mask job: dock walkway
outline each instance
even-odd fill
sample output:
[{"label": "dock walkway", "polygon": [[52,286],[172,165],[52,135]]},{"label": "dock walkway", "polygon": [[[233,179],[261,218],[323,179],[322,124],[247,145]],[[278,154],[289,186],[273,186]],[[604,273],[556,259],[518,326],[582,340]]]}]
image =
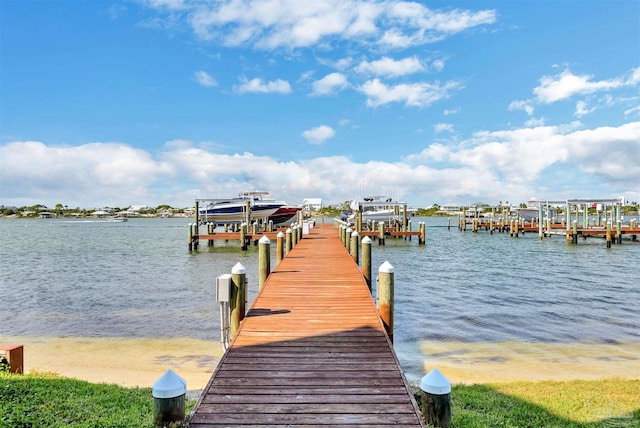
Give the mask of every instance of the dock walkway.
[{"label": "dock walkway", "polygon": [[330,225],[319,225],[301,240],[272,272],[241,325],[237,335],[222,358],[190,417],[189,427],[244,426],[321,426],[380,427],[387,426],[424,427],[415,400],[403,374],[363,276],[358,267],[339,240],[337,230]]}]

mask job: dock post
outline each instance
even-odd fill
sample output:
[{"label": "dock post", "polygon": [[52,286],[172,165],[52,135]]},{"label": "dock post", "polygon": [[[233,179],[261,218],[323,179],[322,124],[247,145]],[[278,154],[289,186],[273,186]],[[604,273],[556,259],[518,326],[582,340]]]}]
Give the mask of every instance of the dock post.
[{"label": "dock post", "polygon": [[230,337],[234,338],[240,326],[241,321],[244,319],[246,311],[246,268],[239,262],[232,268],[231,277],[231,283],[230,313]]},{"label": "dock post", "polygon": [[541,203],[540,203],[538,209],[539,207],[538,214],[538,231],[539,239],[542,240],[544,235],[543,230],[543,207]]},{"label": "dock post", "polygon": [[246,239],[248,225],[246,224],[248,223],[242,223],[240,227],[240,239],[241,249],[243,250],[247,250],[247,237]]},{"label": "dock post", "polygon": [[372,278],[371,255],[371,248],[372,240],[366,235],[362,240],[362,269],[363,275],[371,293],[372,283],[371,278]]},{"label": "dock post", "polygon": [[270,264],[271,266],[270,258],[270,239],[265,235],[260,238],[258,246],[259,246],[259,290],[263,290],[262,289],[270,273]]},{"label": "dock post", "polygon": [[256,239],[258,232],[259,227],[258,226],[258,222],[256,221],[254,221],[252,225],[252,234],[253,244],[256,245],[258,244],[258,239]]},{"label": "dock post", "polygon": [[[407,206],[405,203],[403,206],[402,220],[403,218],[402,231],[404,232],[408,232],[406,231],[410,230],[410,224],[408,229],[407,207]],[[409,235],[409,240],[411,239]]]},{"label": "dock post", "polygon": [[188,225],[188,250],[189,252],[193,251],[193,230],[192,225],[190,222]]},{"label": "dock post", "polygon": [[377,288],[378,302],[378,311],[387,333],[392,343],[393,342],[394,308],[394,267],[386,260],[379,268],[378,284]]},{"label": "dock post", "polygon": [[577,244],[578,242],[577,223],[578,223],[577,219],[573,221],[572,226],[572,242],[573,244]]},{"label": "dock post", "polygon": [[447,378],[436,368],[435,368],[422,378],[420,383],[422,407],[424,422],[430,426],[445,428],[449,426],[451,422],[451,385]]},{"label": "dock post", "polygon": [[276,248],[276,265],[278,265],[284,257],[284,235],[281,231],[277,233]]},{"label": "dock post", "polygon": [[381,245],[385,245],[385,233],[384,222],[380,222],[378,223],[379,229],[378,244]]},{"label": "dock post", "polygon": [[359,264],[359,233],[356,231],[354,231],[351,236],[350,249],[350,254],[356,264]]},{"label": "dock post", "polygon": [[267,224],[267,230],[268,232],[272,232],[273,230],[273,220],[269,220]]},{"label": "dock post", "polygon": [[419,240],[419,245],[425,245],[426,241],[426,223],[424,222],[419,222],[419,233],[420,231]]},{"label": "dock post", "polygon": [[618,219],[616,223],[616,236],[617,244],[622,244],[622,223],[621,219]]},{"label": "dock post", "polygon": [[451,218],[452,217],[448,216],[448,225],[447,227],[449,231],[451,228]]},{"label": "dock post", "polygon": [[251,201],[246,201],[245,204],[245,221],[247,224],[251,224]]},{"label": "dock post", "polygon": [[611,240],[612,240],[611,233],[611,222],[609,221],[606,226],[606,248],[611,248],[612,243]]},{"label": "dock post", "polygon": [[286,231],[286,238],[285,255],[287,255],[292,249],[292,229],[290,228],[289,227]]},{"label": "dock post", "polygon": [[297,245],[299,237],[298,230],[299,225],[295,224],[292,229],[292,248],[295,248],[296,244]]},{"label": "dock post", "polygon": [[181,426],[185,416],[185,400],[187,389],[186,381],[175,373],[173,370],[169,369],[153,384],[152,391],[152,395],[154,403],[154,407],[153,418],[155,427],[174,426]]},{"label": "dock post", "polygon": [[346,249],[350,252],[351,239],[352,231],[351,227],[347,228],[345,234],[345,238],[344,245]]}]

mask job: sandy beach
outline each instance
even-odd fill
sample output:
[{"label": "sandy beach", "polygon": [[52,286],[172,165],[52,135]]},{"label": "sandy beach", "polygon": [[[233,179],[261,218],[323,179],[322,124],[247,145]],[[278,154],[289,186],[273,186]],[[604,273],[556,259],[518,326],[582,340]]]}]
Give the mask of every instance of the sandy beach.
[{"label": "sandy beach", "polygon": [[[107,383],[130,387],[150,387],[169,367],[185,379],[189,390],[199,390],[205,387],[222,355],[222,350],[218,342],[192,339],[106,338],[69,337],[65,338],[0,336],[0,343],[22,343],[25,348],[25,369],[27,373],[42,372],[52,372],[67,377],[76,378],[96,383]],[[452,383],[477,383],[506,382],[522,380],[554,380],[620,378],[640,379],[640,344],[548,344],[517,342],[478,343],[436,342],[423,342],[421,346],[425,373],[435,367],[442,371]]]},{"label": "sandy beach", "polygon": [[223,354],[219,343],[193,339],[107,338],[67,337],[69,338],[0,336],[0,342],[23,344],[25,369],[26,373],[43,372],[50,372],[95,383],[105,383],[131,387],[150,387],[169,367],[186,380],[189,391],[203,389]]}]

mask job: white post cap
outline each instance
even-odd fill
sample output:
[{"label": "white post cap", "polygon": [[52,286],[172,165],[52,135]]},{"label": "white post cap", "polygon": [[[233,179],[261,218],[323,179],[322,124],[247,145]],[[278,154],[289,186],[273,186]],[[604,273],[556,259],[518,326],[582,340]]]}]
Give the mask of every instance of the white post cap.
[{"label": "white post cap", "polygon": [[352,231],[352,230],[349,226],[346,230],[347,233],[351,233]]},{"label": "white post cap", "polygon": [[351,238],[355,237],[358,237],[359,235],[357,231],[354,231],[351,236],[353,237]]},{"label": "white post cap", "polygon": [[290,228],[289,227],[286,231],[286,233],[292,233],[292,229]]},{"label": "white post cap", "polygon": [[266,235],[263,235],[258,242],[261,244],[270,244],[271,241],[270,240]]},{"label": "white post cap", "polygon": [[283,238],[285,236],[282,231],[279,231],[277,235],[277,238]]},{"label": "white post cap", "polygon": [[427,393],[439,395],[447,394],[451,392],[451,385],[447,378],[436,368],[434,368],[426,375],[422,377],[420,385],[421,390]]},{"label": "white post cap", "polygon": [[362,240],[362,244],[370,244],[372,243],[371,239],[367,236],[365,236]]},{"label": "white post cap", "polygon": [[187,389],[185,380],[179,376],[172,370],[168,369],[153,385],[152,390],[152,396],[155,398],[174,398],[186,394]]},{"label": "white post cap", "polygon": [[231,274],[246,274],[246,267],[239,262],[234,265],[231,272],[233,273]]},{"label": "white post cap", "polygon": [[382,273],[393,273],[394,271],[394,267],[387,261],[385,261],[379,268],[379,272]]}]

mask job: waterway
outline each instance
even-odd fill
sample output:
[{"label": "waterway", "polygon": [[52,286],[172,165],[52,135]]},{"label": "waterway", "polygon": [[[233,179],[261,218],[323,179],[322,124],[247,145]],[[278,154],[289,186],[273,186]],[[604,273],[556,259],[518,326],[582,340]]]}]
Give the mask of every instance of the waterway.
[{"label": "waterway", "polygon": [[[534,233],[512,239],[508,233],[462,232],[452,225],[449,231],[446,218],[414,218],[412,222],[427,221],[426,245],[388,238],[386,246],[373,245],[373,267],[389,261],[395,269],[395,350],[410,381],[436,366],[455,382],[476,382],[527,379],[599,378],[617,376],[640,378],[640,290],[639,273],[640,243],[627,241],[608,250],[603,239],[590,239],[573,246],[558,236],[541,240]],[[28,342],[42,355],[55,344],[59,362],[47,357],[53,369],[64,373],[64,367],[83,364],[67,353],[70,347],[90,355],[96,348],[119,349],[116,341],[125,341],[128,361],[148,359],[158,365],[190,361],[199,373],[198,384],[209,376],[219,355],[219,317],[214,288],[215,278],[241,262],[247,269],[250,303],[257,292],[257,246],[242,252],[236,242],[201,245],[199,252],[187,252],[187,224],[193,220],[152,218],[118,223],[84,220],[5,219],[0,222],[0,342],[10,340]],[[180,342],[180,352],[163,349],[162,344]],[[47,371],[47,361],[31,356],[33,364]],[[193,345],[193,354],[189,354],[189,340]],[[119,375],[131,377],[131,371]]]}]

